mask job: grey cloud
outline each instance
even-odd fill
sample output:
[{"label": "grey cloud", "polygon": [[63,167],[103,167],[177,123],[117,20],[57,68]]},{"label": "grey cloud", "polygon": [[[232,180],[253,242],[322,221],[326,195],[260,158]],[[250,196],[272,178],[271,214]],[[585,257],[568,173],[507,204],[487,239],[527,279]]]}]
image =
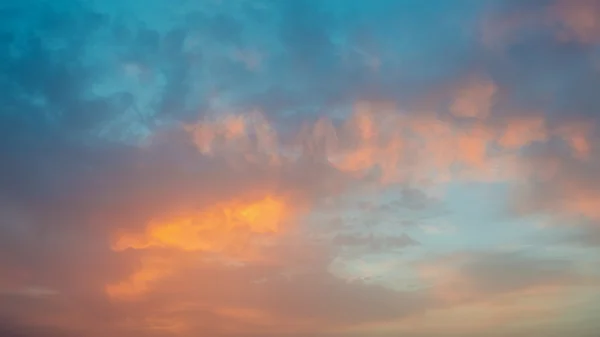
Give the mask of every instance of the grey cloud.
[{"label": "grey cloud", "polygon": [[531,257],[525,254],[515,253],[489,253],[481,252],[474,256],[473,259],[460,266],[460,271],[464,276],[473,281],[475,289],[484,293],[503,293],[521,290],[540,285],[553,285],[570,284],[578,281],[579,276],[577,274],[572,263],[567,260],[561,260],[543,259]]},{"label": "grey cloud", "polygon": [[375,252],[383,251],[393,249],[400,249],[418,245],[420,244],[405,233],[399,236],[374,236],[373,234],[365,235],[337,234],[333,239],[333,244],[340,246],[351,247],[362,247]]}]

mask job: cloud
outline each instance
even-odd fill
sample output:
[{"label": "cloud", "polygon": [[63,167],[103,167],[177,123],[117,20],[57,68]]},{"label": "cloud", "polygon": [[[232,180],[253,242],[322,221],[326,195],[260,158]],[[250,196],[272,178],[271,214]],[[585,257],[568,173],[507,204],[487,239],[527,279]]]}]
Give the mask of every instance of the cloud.
[{"label": "cloud", "polygon": [[455,99],[450,108],[451,112],[458,117],[485,118],[489,116],[493,102],[492,100],[494,95],[497,90],[494,83],[488,80],[482,79],[471,79],[464,87],[460,89]]},{"label": "cloud", "polygon": [[0,325],[0,335],[8,337],[36,337],[40,336],[59,337],[63,337],[72,336],[72,334],[68,332],[62,331],[48,327],[32,327],[24,325],[19,324],[11,321],[7,319],[2,319],[2,323]]},{"label": "cloud", "polygon": [[[326,269],[329,259],[329,255],[311,254],[317,246],[310,246],[308,242],[292,244],[286,241],[265,247],[265,252],[272,254],[269,260],[250,261],[240,264],[229,264],[205,254],[201,255],[181,251],[167,255],[163,253],[155,256],[167,257],[162,266],[159,261],[149,260],[142,274],[135,274],[133,279],[117,288],[113,300],[126,307],[130,305],[144,307],[143,313],[139,317],[139,325],[152,332],[152,326],[143,325],[142,321],[163,318],[165,326],[176,327],[176,332],[183,335],[193,334],[199,331],[212,331],[217,334],[241,334],[248,330],[270,334],[321,330],[333,326],[402,318],[423,310],[428,304],[427,295],[411,292],[401,293],[378,286],[359,283],[349,283],[328,273]],[[131,297],[131,290],[138,286],[145,287],[144,281],[152,281],[153,286],[144,293],[136,293],[137,297]],[[154,278],[153,271],[161,272],[161,278]],[[226,322],[228,328],[222,327],[220,321]],[[201,319],[191,320],[187,318],[192,316]],[[300,240],[297,235],[289,240]]]},{"label": "cloud", "polygon": [[582,230],[577,233],[566,239],[566,242],[571,243],[594,247],[600,246],[600,229],[597,228],[599,226],[589,225],[582,228]]},{"label": "cloud", "polygon": [[[571,257],[565,261],[545,256],[545,247],[535,247],[542,256],[468,250],[481,235],[465,220],[452,236],[424,236],[412,226],[427,218],[453,215],[446,204],[460,202],[465,188],[476,182],[493,191],[515,186],[515,215],[542,213],[560,219],[581,216],[584,224],[560,242],[595,245],[598,202],[595,74],[588,69],[595,21],[567,6],[544,7],[492,1],[466,6],[441,0],[427,4],[382,2],[341,6],[337,3],[212,2],[155,3],[156,7],[125,4],[117,11],[110,2],[26,7],[15,5],[0,11],[0,105],[0,318],[0,335],[47,336],[194,336],[201,332],[218,336],[311,335],[389,331],[427,336],[427,326],[440,325],[476,335],[468,326],[452,323],[479,316],[487,329],[518,318],[511,311],[527,316],[518,322],[536,322],[566,302],[562,290],[582,289],[592,283]],[[545,24],[499,15],[499,33],[488,38],[504,47],[491,51],[473,35],[485,12],[505,7],[507,11],[523,9],[525,19],[555,15],[549,32]],[[345,267],[386,274],[348,279],[332,271],[348,249],[354,253]],[[521,237],[519,230],[486,218],[476,227],[494,230],[490,241],[501,243],[504,234]],[[478,205],[467,205],[461,219],[478,218]],[[422,225],[424,231],[435,234],[448,228]],[[465,252],[445,252],[459,245]],[[530,28],[533,34],[514,35]],[[544,312],[541,302],[553,304]]]},{"label": "cloud", "polygon": [[[566,216],[572,219],[582,216],[593,222],[597,221],[599,215],[597,211],[598,197],[596,192],[597,180],[592,172],[598,164],[595,158],[594,150],[591,146],[594,142],[595,137],[583,127],[565,127],[559,133],[563,135],[565,147],[553,146],[547,146],[540,149],[533,155],[524,160],[530,171],[535,172],[536,179],[531,181],[520,190],[520,197],[515,205],[516,210],[527,213],[545,211],[553,214]],[[570,130],[565,134],[564,130]],[[565,220],[571,222],[574,220]]]},{"label": "cloud", "polygon": [[550,11],[561,23],[563,29],[558,37],[562,39],[573,39],[583,43],[596,43],[600,37],[600,21],[597,19],[600,12],[600,7],[596,2],[583,0],[576,3],[565,1],[558,1]]},{"label": "cloud", "polygon": [[519,4],[515,2],[498,6],[503,9],[495,12],[484,22],[483,36],[484,42],[491,47],[507,41],[518,39],[518,31],[526,31],[549,32],[553,38],[560,42],[575,42],[583,44],[591,44],[596,43],[600,32],[597,17],[599,8],[596,2],[592,0],[579,0],[575,2],[560,0],[555,1],[544,1],[527,4]]},{"label": "cloud", "polygon": [[434,294],[444,301],[455,302],[486,301],[498,296],[504,296],[534,292],[552,291],[557,287],[573,286],[580,282],[585,282],[568,261],[554,260],[546,260],[528,256],[522,253],[507,253],[485,252],[467,253],[457,253],[438,260],[423,263],[418,267],[419,273],[426,283],[431,282]]},{"label": "cloud", "polygon": [[379,238],[372,235],[366,236],[361,236],[342,234],[338,234],[333,239],[333,243],[340,246],[357,247],[365,247],[370,250],[377,251],[391,249],[400,249],[412,246],[419,245],[419,243],[407,235],[405,234],[396,237],[392,236],[388,236]]}]

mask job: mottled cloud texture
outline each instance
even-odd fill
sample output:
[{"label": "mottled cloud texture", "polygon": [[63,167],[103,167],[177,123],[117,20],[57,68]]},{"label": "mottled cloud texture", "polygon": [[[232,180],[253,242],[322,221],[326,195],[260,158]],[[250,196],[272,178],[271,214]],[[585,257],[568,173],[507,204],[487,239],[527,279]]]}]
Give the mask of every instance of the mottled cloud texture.
[{"label": "mottled cloud texture", "polygon": [[583,0],[533,1],[399,1],[294,0],[286,1],[118,1],[3,1],[0,11],[0,336],[49,337],[340,336],[593,337],[600,329],[600,139],[598,133],[600,101],[600,2]]}]

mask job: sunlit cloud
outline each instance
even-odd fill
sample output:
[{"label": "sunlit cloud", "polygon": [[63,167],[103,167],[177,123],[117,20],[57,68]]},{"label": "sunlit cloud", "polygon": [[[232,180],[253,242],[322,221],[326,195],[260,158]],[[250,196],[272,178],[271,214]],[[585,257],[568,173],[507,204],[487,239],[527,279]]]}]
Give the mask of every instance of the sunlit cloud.
[{"label": "sunlit cloud", "polygon": [[124,233],[117,238],[112,248],[118,251],[129,248],[138,249],[144,249],[154,247],[168,247],[180,249],[187,251],[197,251],[220,252],[228,249],[235,237],[239,232],[243,238],[245,233],[275,233],[279,231],[281,222],[285,221],[286,206],[282,201],[269,197],[256,201],[251,201],[246,204],[233,202],[221,205],[217,204],[206,210],[201,211],[197,214],[191,215],[176,216],[172,219],[161,221],[151,222],[144,233],[138,236]]}]

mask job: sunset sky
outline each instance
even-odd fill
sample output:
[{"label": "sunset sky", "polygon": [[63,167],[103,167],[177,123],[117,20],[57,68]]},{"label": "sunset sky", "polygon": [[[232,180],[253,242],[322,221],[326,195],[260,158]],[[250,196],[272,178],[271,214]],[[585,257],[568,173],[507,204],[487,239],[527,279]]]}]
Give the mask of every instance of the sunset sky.
[{"label": "sunset sky", "polygon": [[5,0],[0,2],[0,337],[597,337],[600,323],[600,0]]}]

